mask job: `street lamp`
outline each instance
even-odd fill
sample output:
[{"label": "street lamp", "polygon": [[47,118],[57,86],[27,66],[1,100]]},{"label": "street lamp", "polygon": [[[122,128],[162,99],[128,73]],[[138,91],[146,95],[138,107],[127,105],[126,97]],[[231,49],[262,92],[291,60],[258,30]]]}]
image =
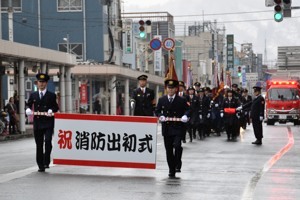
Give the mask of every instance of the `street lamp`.
[{"label": "street lamp", "polygon": [[62,39],[65,41],[66,41],[67,51],[68,55],[70,53],[70,49],[69,45],[70,47],[69,40],[69,34],[67,34],[67,37]]}]

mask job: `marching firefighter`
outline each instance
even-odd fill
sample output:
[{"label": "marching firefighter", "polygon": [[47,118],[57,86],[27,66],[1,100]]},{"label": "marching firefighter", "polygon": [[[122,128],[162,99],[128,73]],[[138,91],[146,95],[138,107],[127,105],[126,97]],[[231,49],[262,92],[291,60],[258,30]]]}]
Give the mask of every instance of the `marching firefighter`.
[{"label": "marching firefighter", "polygon": [[[206,122],[206,126],[205,126],[206,128],[205,132],[205,136],[209,137],[211,132],[212,123],[210,117],[209,118]],[[203,88],[204,90],[204,94],[209,101],[210,103],[213,97],[212,94],[212,91],[210,87],[205,87]]]},{"label": "marching firefighter", "polygon": [[215,97],[211,100],[212,122],[212,126],[214,130],[217,135],[217,136],[221,136],[221,132],[223,127],[222,119],[220,115],[220,109],[224,99],[224,90],[221,90],[219,94],[217,93]]},{"label": "marching firefighter", "polygon": [[138,79],[139,85],[139,87],[134,90],[130,102],[131,109],[134,111],[134,115],[137,116],[153,116],[154,112],[155,102],[155,98],[154,91],[151,89],[147,87],[146,88],[148,76],[146,75],[141,75],[136,79]]},{"label": "marching firefighter", "polygon": [[190,138],[190,142],[192,142],[193,139],[196,139],[196,134],[198,122],[198,116],[199,102],[197,97],[195,94],[195,90],[193,87],[189,87],[187,91],[188,93],[187,98],[186,96],[190,109],[190,119],[187,125],[187,130],[189,134]]},{"label": "marching firefighter", "polygon": [[[178,96],[179,96],[186,99],[186,87],[184,82],[183,81],[179,81]],[[182,134],[182,139],[183,143],[186,143],[186,138],[187,124],[182,125],[184,126],[182,130],[183,131]]]},{"label": "marching firefighter", "polygon": [[[166,151],[167,162],[169,167],[169,178],[175,178],[176,172],[181,172],[182,160],[181,162],[182,153],[183,149],[181,145],[182,135],[182,130],[184,126],[184,123],[187,123],[189,114],[189,109],[187,104],[186,99],[180,97],[176,95],[178,88],[178,80],[166,80],[165,83],[167,94],[159,99],[155,112],[156,116],[158,116],[159,120],[162,124],[162,134],[164,139],[164,143]],[[180,121],[174,120],[176,121],[170,121],[172,120],[167,121],[168,118],[175,118],[180,119]]]},{"label": "marching firefighter", "polygon": [[198,101],[199,101],[198,112],[198,132],[200,140],[203,140],[205,136],[206,134],[207,136],[206,130],[207,132],[206,125],[207,123],[210,119],[210,102],[208,98],[204,94],[204,90],[205,89],[201,88],[197,91]]},{"label": "marching firefighter", "polygon": [[251,107],[250,113],[250,117],[252,121],[253,128],[256,141],[252,142],[252,144],[261,145],[262,143],[263,133],[263,129],[262,125],[264,118],[265,100],[263,96],[261,94],[261,89],[262,89],[260,85],[257,85],[253,87],[254,92],[254,96],[255,96],[252,102],[238,108],[236,109],[238,110],[247,109],[245,108]]},{"label": "marching firefighter", "polygon": [[[250,116],[249,118],[250,110],[250,105],[249,107],[242,110],[241,115],[242,113],[241,120],[241,127],[245,130],[247,126],[247,122],[249,126],[250,124]],[[248,96],[248,90],[246,89],[244,89],[242,93],[242,96],[241,101],[242,105],[246,105],[252,102],[252,98],[249,94]]]},{"label": "marching firefighter", "polygon": [[236,129],[237,131],[237,126],[239,125],[238,120],[239,117],[237,111],[236,113],[236,108],[240,107],[239,106],[239,103],[237,99],[233,97],[233,92],[232,90],[228,90],[227,93],[227,97],[225,98],[224,99],[222,107],[223,109],[221,112],[221,117],[225,116],[224,117],[225,128],[226,132],[228,141],[236,141],[237,134]]}]

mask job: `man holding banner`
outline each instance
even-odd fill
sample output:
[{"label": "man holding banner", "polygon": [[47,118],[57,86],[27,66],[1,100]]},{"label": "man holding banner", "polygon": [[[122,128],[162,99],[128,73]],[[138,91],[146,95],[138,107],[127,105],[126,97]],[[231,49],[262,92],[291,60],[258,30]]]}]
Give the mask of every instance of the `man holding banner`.
[{"label": "man holding banner", "polygon": [[[40,73],[36,75],[38,91],[32,93],[29,98],[27,104],[26,115],[30,116],[34,114],[34,130],[34,134],[36,145],[36,161],[39,168],[38,172],[44,172],[45,168],[49,168],[50,160],[50,156],[52,148],[52,137],[54,129],[54,118],[53,113],[58,111],[58,105],[56,101],[56,94],[51,92],[47,90],[47,86],[49,78],[48,74]],[[34,109],[34,113],[31,111],[32,106]],[[44,140],[45,142],[45,152],[44,149]]]},{"label": "man holding banner", "polygon": [[167,160],[169,168],[169,178],[175,178],[176,172],[181,172],[181,164],[182,166],[181,158],[183,149],[181,145],[182,133],[184,128],[184,123],[188,122],[189,111],[186,99],[181,97],[177,95],[178,87],[179,84],[177,80],[167,79],[165,83],[167,94],[159,99],[156,109],[156,114],[159,118],[159,120],[162,124],[162,134],[164,138],[164,143],[166,151]]}]

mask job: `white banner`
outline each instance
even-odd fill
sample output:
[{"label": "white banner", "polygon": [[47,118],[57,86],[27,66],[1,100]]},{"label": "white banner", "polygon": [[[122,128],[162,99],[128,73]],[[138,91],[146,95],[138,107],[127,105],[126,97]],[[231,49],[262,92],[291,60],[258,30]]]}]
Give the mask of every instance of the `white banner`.
[{"label": "white banner", "polygon": [[[155,51],[153,51],[154,57],[154,71],[157,72],[161,72],[162,70],[162,48],[159,49]],[[160,40],[160,41],[162,40],[162,36],[161,35],[157,35],[153,37],[156,38]]]},{"label": "white banner", "polygon": [[93,166],[115,167],[138,168],[142,168],[155,169],[156,165],[156,144],[157,118],[153,117],[112,116],[104,115],[63,114],[57,113],[55,115],[55,126],[53,142],[53,163],[56,164],[70,165]]}]

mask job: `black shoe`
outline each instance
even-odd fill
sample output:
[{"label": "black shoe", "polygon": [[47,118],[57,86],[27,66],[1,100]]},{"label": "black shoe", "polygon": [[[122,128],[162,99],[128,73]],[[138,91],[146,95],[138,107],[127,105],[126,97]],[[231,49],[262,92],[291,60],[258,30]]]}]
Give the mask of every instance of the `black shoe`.
[{"label": "black shoe", "polygon": [[38,172],[45,172],[45,169],[44,168],[40,168],[39,167]]},{"label": "black shoe", "polygon": [[169,178],[176,178],[175,173],[170,173],[168,174]]},{"label": "black shoe", "polygon": [[257,140],[254,142],[252,142],[252,144],[261,145],[262,143],[262,141],[261,140]]},{"label": "black shoe", "polygon": [[44,168],[50,168],[49,165],[44,165]]},{"label": "black shoe", "polygon": [[176,172],[179,173],[182,171],[180,169],[176,169]]}]

